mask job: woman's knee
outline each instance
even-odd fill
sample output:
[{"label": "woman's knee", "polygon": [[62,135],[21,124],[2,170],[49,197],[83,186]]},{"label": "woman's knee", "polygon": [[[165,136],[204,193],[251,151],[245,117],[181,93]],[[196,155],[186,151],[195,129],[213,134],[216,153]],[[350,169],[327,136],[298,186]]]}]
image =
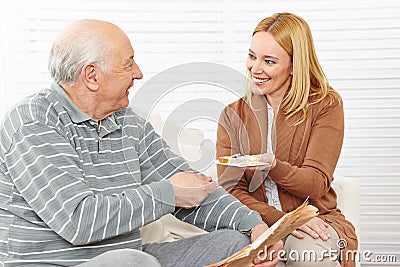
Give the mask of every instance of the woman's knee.
[{"label": "woman's knee", "polygon": [[315,239],[305,234],[305,236],[303,239],[299,239],[291,235],[287,238],[284,246],[285,254],[286,266],[297,267],[308,266],[306,267],[319,266],[340,266],[338,259],[340,254],[340,250],[338,250],[334,240],[323,241],[322,239]]}]

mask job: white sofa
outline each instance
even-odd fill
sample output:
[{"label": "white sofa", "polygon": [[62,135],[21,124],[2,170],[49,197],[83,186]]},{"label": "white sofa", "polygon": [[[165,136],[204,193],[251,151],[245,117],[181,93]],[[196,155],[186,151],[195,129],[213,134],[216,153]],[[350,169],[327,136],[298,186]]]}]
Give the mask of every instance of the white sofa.
[{"label": "white sofa", "polygon": [[[156,221],[141,228],[143,243],[156,242],[162,242],[173,241],[180,238],[190,237],[196,235],[206,233],[203,230],[192,225],[183,222],[177,219],[173,215],[169,214]],[[338,196],[338,206],[346,217],[355,225],[357,233],[359,232],[360,220],[360,210],[361,188],[360,181],[356,179],[335,175],[335,179],[332,184]],[[191,160],[196,160],[201,156],[200,145],[204,137],[203,133],[198,129],[186,128],[180,130],[180,135],[178,139],[178,145],[179,151],[174,151],[180,154],[185,158]],[[166,130],[159,114],[152,114],[149,118],[155,129],[160,133]],[[216,165],[211,165],[207,170],[202,172],[216,179]]]}]

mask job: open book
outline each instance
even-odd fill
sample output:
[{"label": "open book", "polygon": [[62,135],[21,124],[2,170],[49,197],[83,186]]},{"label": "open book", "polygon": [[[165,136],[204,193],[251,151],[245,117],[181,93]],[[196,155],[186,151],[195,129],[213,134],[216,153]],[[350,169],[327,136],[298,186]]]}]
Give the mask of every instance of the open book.
[{"label": "open book", "polygon": [[252,262],[257,258],[259,251],[264,251],[268,246],[272,245],[287,236],[293,231],[318,214],[318,209],[312,205],[308,205],[306,200],[303,204],[293,211],[286,214],[270,227],[251,244],[229,257],[217,263],[207,266],[208,267],[244,267],[251,266]]}]

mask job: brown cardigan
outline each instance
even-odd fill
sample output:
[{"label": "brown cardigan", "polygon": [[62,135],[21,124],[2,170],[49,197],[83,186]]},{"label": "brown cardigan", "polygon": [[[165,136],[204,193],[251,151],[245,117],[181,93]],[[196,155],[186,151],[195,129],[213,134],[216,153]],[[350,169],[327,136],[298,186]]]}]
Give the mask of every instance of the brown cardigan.
[{"label": "brown cardigan", "polygon": [[[319,217],[331,225],[337,232],[339,237],[347,240],[347,249],[356,250],[358,245],[354,227],[341,213],[337,206],[336,194],[330,185],[333,179],[333,173],[339,157],[343,141],[344,129],[343,106],[337,101],[330,105],[327,97],[322,101],[310,107],[305,121],[298,126],[290,126],[300,118],[300,112],[287,121],[281,111],[276,117],[275,125],[276,131],[272,133],[273,139],[276,137],[274,150],[276,159],[276,166],[269,171],[269,176],[277,184],[282,211],[268,205],[263,181],[266,174],[259,171],[253,171],[235,167],[218,166],[219,183],[229,192],[250,208],[259,212],[266,223],[271,225],[287,212],[294,210],[309,196],[309,203],[319,208]],[[252,95],[252,109],[247,102],[242,98],[226,107],[221,113],[217,136],[217,157],[236,154],[258,154],[267,152],[267,118],[267,104],[264,96]],[[355,266],[354,262],[343,260],[341,266]]]}]

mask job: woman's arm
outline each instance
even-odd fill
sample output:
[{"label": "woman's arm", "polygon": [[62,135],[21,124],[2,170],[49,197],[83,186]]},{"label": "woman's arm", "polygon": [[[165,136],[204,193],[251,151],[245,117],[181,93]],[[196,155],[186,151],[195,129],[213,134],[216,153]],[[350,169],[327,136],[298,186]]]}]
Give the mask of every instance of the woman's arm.
[{"label": "woman's arm", "polygon": [[[334,171],[339,157],[343,141],[344,131],[344,118],[342,105],[337,101],[330,106],[327,99],[316,105],[321,105],[322,107],[316,109],[314,113],[310,112],[309,116],[313,116],[311,124],[311,129],[303,162],[300,167],[294,166],[287,162],[282,160],[277,157],[275,166],[269,172],[269,176],[280,186],[289,192],[301,198],[319,199],[329,191],[333,176]],[[281,137],[277,136],[278,140]]]},{"label": "woman's arm", "polygon": [[[264,222],[271,226],[274,223],[286,213],[280,211],[261,200],[259,200],[250,194],[248,190],[250,179],[246,176],[244,168],[230,167],[219,165],[217,167],[219,184],[251,209],[259,212]],[[240,149],[238,127],[232,120],[237,120],[237,115],[228,114],[233,112],[229,107],[222,111],[219,122],[217,134],[217,140],[216,149],[217,157],[236,154],[241,152]]]}]

